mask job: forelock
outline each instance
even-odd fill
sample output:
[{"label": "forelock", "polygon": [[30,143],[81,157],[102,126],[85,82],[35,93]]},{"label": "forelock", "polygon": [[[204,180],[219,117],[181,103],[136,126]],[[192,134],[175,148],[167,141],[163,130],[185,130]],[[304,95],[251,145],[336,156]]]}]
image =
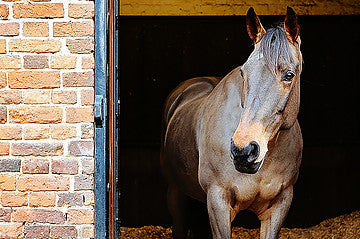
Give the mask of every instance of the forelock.
[{"label": "forelock", "polygon": [[277,71],[280,67],[280,62],[289,65],[294,65],[296,62],[296,58],[294,55],[289,42],[287,38],[286,32],[282,26],[278,26],[273,28],[268,29],[266,33],[262,37],[259,47],[259,54],[263,56],[266,64],[271,72],[275,75]]}]

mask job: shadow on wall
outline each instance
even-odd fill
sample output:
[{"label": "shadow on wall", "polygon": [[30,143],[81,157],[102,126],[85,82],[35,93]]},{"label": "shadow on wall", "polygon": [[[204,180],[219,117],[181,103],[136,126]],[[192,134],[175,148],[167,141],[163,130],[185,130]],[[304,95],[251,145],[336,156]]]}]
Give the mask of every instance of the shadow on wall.
[{"label": "shadow on wall", "polygon": [[[121,115],[120,144],[121,189],[120,210],[122,226],[163,225],[170,225],[171,221],[166,204],[166,184],[160,173],[159,160],[161,111],[166,97],[181,81],[197,76],[224,76],[234,68],[244,62],[252,50],[251,42],[247,35],[244,17],[123,17],[120,21],[120,80]],[[360,163],[358,152],[360,148],[360,93],[360,64],[358,60],[360,53],[360,31],[353,31],[360,28],[360,16],[300,16],[302,47],[304,62],[301,84],[301,107],[299,117],[304,139],[303,160],[292,206],[286,221],[287,227],[303,227],[317,224],[323,219],[360,209],[359,203]],[[235,225],[254,227],[259,225],[254,214],[243,212],[236,220]],[[261,19],[265,27],[276,21],[281,21],[284,17],[264,15]]]}]

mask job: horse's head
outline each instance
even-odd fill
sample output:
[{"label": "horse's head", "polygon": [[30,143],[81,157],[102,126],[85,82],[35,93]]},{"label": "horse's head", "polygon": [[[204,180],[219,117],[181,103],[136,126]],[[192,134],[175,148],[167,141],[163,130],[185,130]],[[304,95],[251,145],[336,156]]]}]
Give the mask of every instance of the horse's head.
[{"label": "horse's head", "polygon": [[300,75],[302,68],[302,58],[300,50],[300,44],[299,27],[295,12],[288,6],[286,17],[284,23],[276,27],[265,30],[261,24],[259,19],[255,13],[253,7],[249,9],[247,15],[247,27],[250,37],[253,41],[255,46],[253,51],[241,69],[244,84],[242,88],[241,102],[243,109],[239,124],[231,140],[231,151],[236,169],[240,172],[249,173],[253,174],[257,172],[261,166],[268,149],[268,142],[275,138],[280,128],[285,129],[292,127],[296,120],[299,108],[300,98]]}]

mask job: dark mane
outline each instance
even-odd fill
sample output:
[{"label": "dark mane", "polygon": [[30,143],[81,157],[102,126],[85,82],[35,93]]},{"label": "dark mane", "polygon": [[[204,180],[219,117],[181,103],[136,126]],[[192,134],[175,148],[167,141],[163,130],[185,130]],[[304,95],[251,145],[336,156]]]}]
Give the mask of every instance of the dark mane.
[{"label": "dark mane", "polygon": [[291,48],[285,32],[284,27],[279,26],[272,28],[268,29],[261,39],[259,49],[259,54],[263,55],[266,64],[274,75],[280,67],[280,60],[281,64],[290,65],[295,64],[296,60]]}]

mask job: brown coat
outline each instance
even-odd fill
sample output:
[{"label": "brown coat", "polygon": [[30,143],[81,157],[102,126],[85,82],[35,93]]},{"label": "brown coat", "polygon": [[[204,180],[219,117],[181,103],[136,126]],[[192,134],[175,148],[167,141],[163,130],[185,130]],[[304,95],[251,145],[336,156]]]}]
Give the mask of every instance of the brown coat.
[{"label": "brown coat", "polygon": [[[300,50],[300,39],[298,35],[296,16],[292,9],[288,9],[284,28],[264,30],[253,9],[250,9],[247,17],[248,31],[255,44],[255,49],[245,64],[235,69],[222,79],[211,77],[194,78],[180,84],[169,96],[165,104],[164,117],[164,132],[161,156],[161,164],[165,175],[169,183],[168,200],[169,208],[174,220],[173,234],[175,238],[184,238],[188,234],[184,214],[185,197],[192,197],[207,204],[213,238],[230,238],[230,223],[240,210],[249,209],[255,212],[261,221],[261,238],[276,238],[290,206],[293,193],[293,186],[297,178],[302,154],[302,137],[297,118],[300,99],[300,77],[302,60]],[[285,50],[266,49],[266,41],[274,45],[284,46],[286,40]],[[276,59],[274,71],[269,65],[274,51]],[[289,53],[289,58],[283,55]]]}]

